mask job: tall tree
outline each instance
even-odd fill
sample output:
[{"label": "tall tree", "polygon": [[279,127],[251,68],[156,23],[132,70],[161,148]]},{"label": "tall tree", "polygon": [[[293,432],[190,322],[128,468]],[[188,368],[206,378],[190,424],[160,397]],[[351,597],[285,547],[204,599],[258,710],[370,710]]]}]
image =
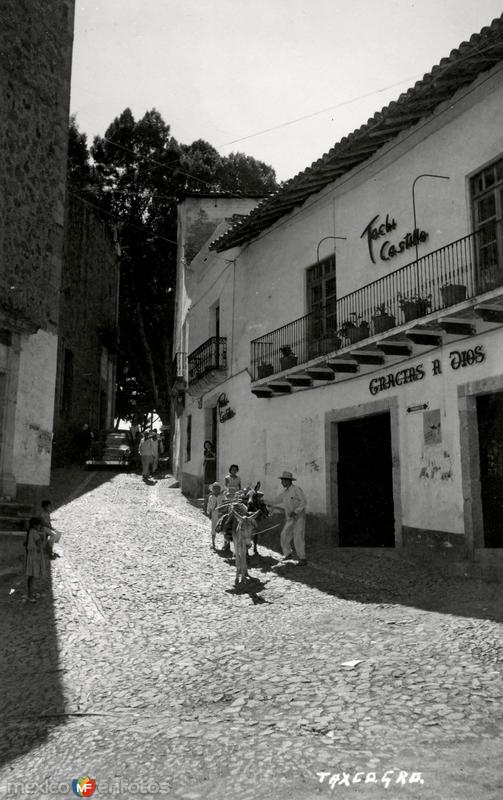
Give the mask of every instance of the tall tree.
[{"label": "tall tree", "polygon": [[226,191],[247,195],[268,194],[276,188],[274,169],[265,164],[241,153],[222,157],[211,144],[199,139],[190,145],[179,144],[171,135],[170,128],[154,108],[136,121],[130,109],[126,109],[111,124],[103,137],[96,137],[91,148],[92,166],[85,157],[86,143],[73,120],[72,146],[73,158],[69,163],[69,170],[81,177],[89,190],[96,191],[97,202],[109,219],[114,218],[117,224],[121,249],[120,330],[120,350],[118,373],[117,413],[124,419],[155,409],[165,422],[169,419],[172,372],[172,335],[176,272],[177,203],[187,191]]}]

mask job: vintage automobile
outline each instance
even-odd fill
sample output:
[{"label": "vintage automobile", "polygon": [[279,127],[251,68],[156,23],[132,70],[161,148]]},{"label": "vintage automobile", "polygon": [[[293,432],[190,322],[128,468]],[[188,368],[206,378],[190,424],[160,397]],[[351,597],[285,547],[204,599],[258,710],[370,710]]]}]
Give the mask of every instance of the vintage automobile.
[{"label": "vintage automobile", "polygon": [[131,434],[129,430],[121,429],[116,430],[111,430],[101,431],[95,435],[91,445],[90,451],[85,463],[86,467],[97,466],[108,466],[129,468],[132,463],[133,442]]}]

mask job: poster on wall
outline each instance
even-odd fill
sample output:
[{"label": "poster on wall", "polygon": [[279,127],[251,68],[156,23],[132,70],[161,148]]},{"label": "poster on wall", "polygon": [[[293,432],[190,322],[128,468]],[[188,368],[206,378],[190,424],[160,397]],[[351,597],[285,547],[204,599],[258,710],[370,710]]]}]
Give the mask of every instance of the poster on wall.
[{"label": "poster on wall", "polygon": [[441,426],[440,409],[432,409],[434,410],[425,411],[423,415],[424,445],[434,445],[442,442]]},{"label": "poster on wall", "polygon": [[40,430],[39,429],[37,437],[37,445],[39,453],[45,453],[50,454],[52,445],[52,432],[48,431]]}]

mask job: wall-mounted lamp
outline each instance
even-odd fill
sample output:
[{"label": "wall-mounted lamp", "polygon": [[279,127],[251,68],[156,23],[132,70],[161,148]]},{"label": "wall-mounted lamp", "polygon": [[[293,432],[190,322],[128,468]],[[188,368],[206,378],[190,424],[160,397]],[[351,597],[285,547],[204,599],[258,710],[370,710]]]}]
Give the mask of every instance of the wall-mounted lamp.
[{"label": "wall-mounted lamp", "polygon": [[[449,176],[440,175],[436,174],[425,173],[417,176],[414,180],[412,186],[412,194],[413,214],[414,232],[416,231],[417,225],[416,215],[415,192],[415,188],[416,184],[420,179],[428,177],[429,178],[448,180],[450,180]],[[418,247],[417,242],[415,246],[416,256],[416,263],[418,260]]]}]

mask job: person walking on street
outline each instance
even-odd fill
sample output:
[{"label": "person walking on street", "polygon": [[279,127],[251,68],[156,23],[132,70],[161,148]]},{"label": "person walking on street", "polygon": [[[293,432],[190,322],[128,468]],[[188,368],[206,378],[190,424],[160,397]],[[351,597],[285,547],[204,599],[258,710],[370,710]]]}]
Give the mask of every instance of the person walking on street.
[{"label": "person walking on street", "polygon": [[159,466],[160,444],[157,433],[157,429],[153,429],[150,437],[153,444],[154,450],[154,454],[153,471],[154,475],[157,471]]},{"label": "person walking on street", "polygon": [[218,482],[214,482],[210,487],[210,494],[207,502],[206,513],[211,521],[211,537],[212,543],[211,548],[215,551],[216,530],[217,524],[220,517],[219,507],[224,503],[226,498],[224,494],[222,485]]},{"label": "person walking on street", "polygon": [[139,452],[142,463],[142,476],[144,481],[148,481],[153,472],[154,458],[157,448],[155,444],[150,437],[149,432],[145,432],[143,437],[140,442],[139,447]]},{"label": "person walking on street", "polygon": [[279,478],[284,489],[270,505],[283,508],[285,512],[285,523],[281,533],[281,546],[283,554],[283,560],[287,560],[292,557],[292,542],[298,558],[297,566],[303,566],[307,565],[305,550],[306,497],[300,487],[292,485],[295,480],[292,473],[285,470]]}]

